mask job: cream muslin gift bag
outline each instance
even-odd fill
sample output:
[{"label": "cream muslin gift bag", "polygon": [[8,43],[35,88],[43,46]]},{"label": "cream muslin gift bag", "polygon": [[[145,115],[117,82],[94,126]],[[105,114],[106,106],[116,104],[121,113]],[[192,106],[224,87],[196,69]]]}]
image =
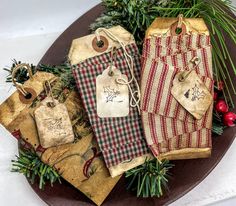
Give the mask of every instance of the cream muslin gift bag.
[{"label": "cream muslin gift bag", "polygon": [[[141,90],[141,106],[142,120],[146,139],[149,146],[155,156],[161,159],[165,158],[170,159],[181,159],[204,158],[209,157],[211,153],[211,141],[212,111],[213,107],[212,98],[214,84],[213,79],[212,65],[211,46],[209,32],[203,20],[201,19],[186,19],[181,16],[178,18],[157,18],[147,30],[144,45],[142,57]],[[176,33],[179,26],[179,34]],[[184,77],[182,81],[180,77]]]}]

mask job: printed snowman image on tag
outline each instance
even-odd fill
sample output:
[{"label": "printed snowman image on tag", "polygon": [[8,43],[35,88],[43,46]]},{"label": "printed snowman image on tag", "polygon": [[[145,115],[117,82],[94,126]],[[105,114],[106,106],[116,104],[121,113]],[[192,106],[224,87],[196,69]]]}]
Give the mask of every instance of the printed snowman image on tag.
[{"label": "printed snowman image on tag", "polygon": [[117,79],[122,79],[126,81],[128,81],[128,80],[127,76],[121,73],[122,72],[115,67],[113,65],[110,69],[110,67],[104,70],[102,74],[97,76],[96,81],[96,96],[97,110],[97,114],[100,118],[111,117],[123,117],[128,116],[129,112],[129,90],[127,85],[123,84],[117,83]]},{"label": "printed snowman image on tag", "polygon": [[189,112],[197,119],[201,119],[204,115],[210,106],[213,100],[213,98],[206,86],[199,77],[195,70],[190,70],[192,71],[184,71],[177,73],[173,81],[173,86],[171,90],[171,93],[178,102]]}]

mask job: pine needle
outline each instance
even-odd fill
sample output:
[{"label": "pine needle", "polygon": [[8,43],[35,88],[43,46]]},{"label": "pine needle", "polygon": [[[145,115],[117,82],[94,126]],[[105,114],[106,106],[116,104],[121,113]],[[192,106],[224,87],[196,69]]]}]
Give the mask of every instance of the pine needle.
[{"label": "pine needle", "polygon": [[170,164],[168,160],[165,160],[161,162],[156,159],[152,159],[154,160],[146,160],[144,164],[130,170],[125,173],[125,176],[128,182],[127,189],[136,192],[137,197],[160,197],[163,195],[164,191],[168,189],[167,185],[169,177],[170,177],[169,170],[175,165],[171,164]]},{"label": "pine needle", "polygon": [[57,182],[61,183],[60,176],[53,168],[49,166],[42,162],[38,156],[34,151],[30,149],[24,150],[21,149],[19,152],[19,156],[16,156],[16,160],[12,160],[12,172],[17,172],[22,174],[26,176],[26,178],[30,180],[31,184],[34,184],[36,178],[40,179],[39,180],[39,188],[42,190],[48,181],[52,187],[53,183]]}]

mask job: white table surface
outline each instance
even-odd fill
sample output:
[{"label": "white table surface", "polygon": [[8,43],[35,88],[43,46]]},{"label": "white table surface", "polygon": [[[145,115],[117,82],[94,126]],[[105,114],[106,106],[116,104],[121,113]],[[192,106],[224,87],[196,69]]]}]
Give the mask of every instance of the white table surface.
[{"label": "white table surface", "polygon": [[[101,1],[98,0],[71,0],[63,1],[53,0],[49,1],[45,0],[22,0],[18,1],[8,0],[0,0],[0,68],[11,65],[11,59],[15,58],[22,61],[36,64],[56,38],[77,18],[95,5]],[[227,206],[236,205],[236,143],[235,141],[223,159],[207,178],[191,191],[171,205],[174,206],[190,206],[213,205],[218,205]],[[42,206],[46,205],[33,191],[23,175],[10,172],[11,166],[11,161],[17,153],[17,142],[4,128],[0,126],[0,206]],[[6,72],[0,69],[0,104],[15,90],[10,84],[5,83]],[[236,5],[236,0],[233,0],[234,4]]]}]

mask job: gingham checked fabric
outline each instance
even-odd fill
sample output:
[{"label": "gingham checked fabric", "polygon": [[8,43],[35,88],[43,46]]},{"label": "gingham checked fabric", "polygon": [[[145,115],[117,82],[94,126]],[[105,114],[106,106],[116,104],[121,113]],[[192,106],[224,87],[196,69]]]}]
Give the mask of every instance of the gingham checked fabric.
[{"label": "gingham checked fabric", "polygon": [[144,45],[142,58],[141,87],[141,103],[142,119],[146,140],[154,155],[157,156],[162,153],[183,148],[207,148],[211,147],[212,108],[213,110],[212,104],[201,120],[197,120],[181,106],[171,94],[172,83],[175,76],[179,71],[185,70],[189,70],[189,62],[195,57],[199,57],[201,61],[196,70],[196,71],[209,90],[209,91],[213,92],[213,78],[211,56],[211,50],[210,37],[207,35],[195,34],[187,35],[160,37],[152,37],[145,40]]},{"label": "gingham checked fabric", "polygon": [[[76,65],[74,65],[72,70],[77,84],[78,90],[81,96],[95,134],[96,139],[103,154],[107,167],[109,168],[118,164],[149,153],[149,149],[146,143],[143,132],[141,122],[141,118],[138,112],[137,108],[130,107],[129,115],[125,117],[107,118],[102,118],[98,117],[96,109],[96,77],[109,67],[111,53],[109,52],[90,58]],[[140,57],[137,46],[134,43],[126,46],[127,52],[133,57],[134,63],[134,75],[139,82],[141,68]],[[125,58],[122,48],[118,49],[114,64],[122,73],[127,75],[128,79],[131,78],[128,65]],[[132,82],[131,87],[136,86]]]}]

